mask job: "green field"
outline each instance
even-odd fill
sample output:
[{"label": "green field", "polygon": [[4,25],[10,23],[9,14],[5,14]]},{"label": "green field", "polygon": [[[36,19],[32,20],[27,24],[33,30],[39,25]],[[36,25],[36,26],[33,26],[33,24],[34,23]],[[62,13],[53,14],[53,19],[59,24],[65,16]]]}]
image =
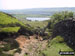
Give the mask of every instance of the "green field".
[{"label": "green field", "polygon": [[26,19],[26,17],[49,17],[51,16],[40,14],[10,14],[13,16],[17,18],[18,19]]},{"label": "green field", "polygon": [[48,23],[47,21],[31,21],[23,20],[24,25],[25,24],[28,24],[33,27],[35,28],[40,27],[41,28],[45,27]]}]

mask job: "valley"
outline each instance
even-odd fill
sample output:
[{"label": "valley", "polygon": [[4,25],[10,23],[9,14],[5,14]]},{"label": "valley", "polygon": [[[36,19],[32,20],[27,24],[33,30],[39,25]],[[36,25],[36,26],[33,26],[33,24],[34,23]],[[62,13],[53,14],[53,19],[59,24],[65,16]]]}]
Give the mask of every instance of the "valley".
[{"label": "valley", "polygon": [[[2,12],[0,12],[0,55],[3,56],[62,56],[58,53],[61,51],[74,51],[75,49],[75,24],[74,11],[73,12],[69,10],[73,10],[75,9],[73,8],[74,9],[68,8],[67,8],[68,10],[66,11],[65,12],[66,8],[64,9],[61,10],[61,8],[56,10],[55,9],[51,9],[52,10],[51,12],[53,12],[53,14],[51,13],[51,16],[49,10],[51,10],[47,8],[40,9],[40,8],[35,10],[34,11],[33,13],[33,10],[32,8],[30,12],[30,10],[23,11],[25,10],[21,11],[22,10],[18,11],[13,11],[9,10],[11,11],[6,11],[6,10]],[[30,19],[26,19],[26,17],[27,17],[29,16],[32,18]],[[34,12],[38,12],[36,13],[34,13]],[[41,14],[39,14],[40,11]],[[68,55],[71,56],[73,55]],[[27,13],[25,12],[27,11]],[[28,13],[28,15],[26,14]],[[44,9],[46,10],[43,10]],[[36,17],[38,18],[35,18]],[[54,10],[54,12],[53,11]]]}]

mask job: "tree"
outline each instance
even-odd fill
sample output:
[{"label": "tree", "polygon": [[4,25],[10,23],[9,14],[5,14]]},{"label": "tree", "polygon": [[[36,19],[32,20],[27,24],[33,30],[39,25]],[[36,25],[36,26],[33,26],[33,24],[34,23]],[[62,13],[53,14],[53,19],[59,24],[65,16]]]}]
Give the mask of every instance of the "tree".
[{"label": "tree", "polygon": [[66,20],[70,18],[73,18],[73,12],[65,11],[61,11],[63,12],[59,12],[52,15],[50,20],[49,23],[51,23],[50,27],[53,28],[55,24],[59,22],[59,21]]}]

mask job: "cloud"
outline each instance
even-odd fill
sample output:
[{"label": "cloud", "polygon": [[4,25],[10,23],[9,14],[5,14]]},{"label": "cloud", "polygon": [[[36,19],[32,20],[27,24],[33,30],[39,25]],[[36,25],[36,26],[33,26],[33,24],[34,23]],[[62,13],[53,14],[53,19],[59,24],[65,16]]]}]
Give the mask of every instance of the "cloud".
[{"label": "cloud", "polygon": [[53,7],[74,7],[75,5],[75,0],[0,0],[0,6],[4,9],[20,9],[33,8],[40,8],[47,7],[45,8],[50,7],[48,8]]}]

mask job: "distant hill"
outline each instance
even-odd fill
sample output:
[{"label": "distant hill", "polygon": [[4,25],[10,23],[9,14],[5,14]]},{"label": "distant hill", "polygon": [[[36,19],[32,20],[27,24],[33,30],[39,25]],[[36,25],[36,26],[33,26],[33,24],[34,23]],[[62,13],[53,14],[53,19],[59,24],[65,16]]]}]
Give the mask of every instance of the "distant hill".
[{"label": "distant hill", "polygon": [[27,17],[49,17],[55,13],[57,12],[66,11],[71,11],[75,12],[75,7],[63,7],[59,8],[36,8],[28,9],[24,9],[12,10],[0,10],[2,11],[12,15],[17,18],[22,19],[20,18],[25,19]]},{"label": "distant hill", "polygon": [[12,10],[1,10],[4,12],[11,14],[50,14],[54,12],[67,11],[74,11],[75,13],[75,7],[63,7],[59,8],[36,8],[28,9],[24,9]]}]

